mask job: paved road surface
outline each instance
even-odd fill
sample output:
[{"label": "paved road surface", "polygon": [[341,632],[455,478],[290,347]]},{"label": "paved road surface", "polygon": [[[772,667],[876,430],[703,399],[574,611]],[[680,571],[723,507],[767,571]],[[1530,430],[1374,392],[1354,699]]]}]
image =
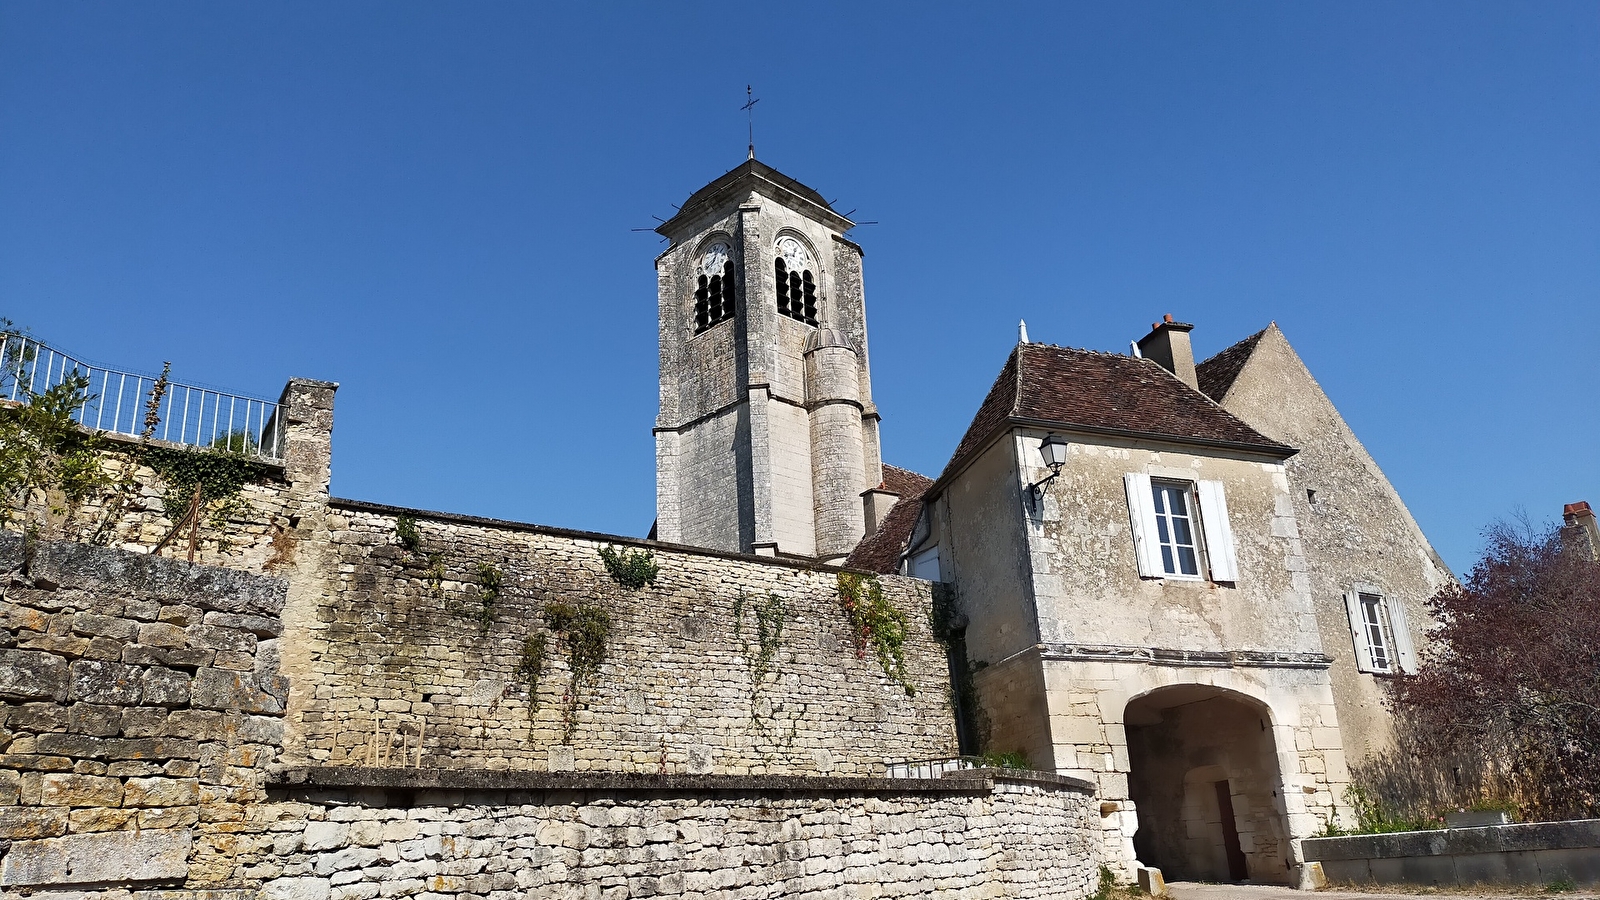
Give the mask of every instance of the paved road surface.
[{"label": "paved road surface", "polygon": [[1565,893],[1557,895],[1545,894],[1537,888],[1529,888],[1517,893],[1446,893],[1408,894],[1331,891],[1306,892],[1271,886],[1205,884],[1177,882],[1168,884],[1173,900],[1267,900],[1418,900],[1419,896],[1437,900],[1478,900],[1488,897],[1504,900],[1515,898],[1538,898],[1544,900],[1557,896],[1571,900],[1592,900],[1598,896],[1590,892]]}]

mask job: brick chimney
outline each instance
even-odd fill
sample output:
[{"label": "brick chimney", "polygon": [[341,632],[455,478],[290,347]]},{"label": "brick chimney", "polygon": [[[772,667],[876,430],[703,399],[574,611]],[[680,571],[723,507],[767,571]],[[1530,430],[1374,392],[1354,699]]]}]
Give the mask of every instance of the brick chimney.
[{"label": "brick chimney", "polygon": [[1586,554],[1592,559],[1600,562],[1600,524],[1597,524],[1596,517],[1586,500],[1564,505],[1563,514],[1564,525],[1561,530],[1561,536],[1564,547]]},{"label": "brick chimney", "polygon": [[1153,323],[1151,333],[1137,342],[1140,355],[1157,363],[1193,388],[1198,389],[1196,370],[1189,334],[1194,326],[1186,323],[1175,322],[1172,315],[1166,314],[1161,322]]}]

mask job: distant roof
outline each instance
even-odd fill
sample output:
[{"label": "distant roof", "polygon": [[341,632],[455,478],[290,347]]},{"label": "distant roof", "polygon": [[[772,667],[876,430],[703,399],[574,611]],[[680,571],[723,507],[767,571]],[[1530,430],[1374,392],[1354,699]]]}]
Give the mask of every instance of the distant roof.
[{"label": "distant roof", "polygon": [[1296,450],[1264,436],[1149,359],[1036,343],[1016,345],[944,471],[945,476],[955,473],[1001,429],[1010,425],[1054,426],[1084,432],[1158,438],[1178,442],[1256,451],[1286,458]]},{"label": "distant roof", "polygon": [[811,211],[842,231],[854,224],[833,210],[830,204],[817,191],[755,159],[750,159],[730,170],[695,192],[681,206],[677,214],[657,228],[657,232],[666,235],[676,230],[675,223],[688,218],[693,218],[708,210],[752,189],[775,195],[780,199],[811,207]]},{"label": "distant roof", "polygon": [[900,499],[873,533],[863,538],[847,559],[845,565],[884,574],[894,573],[912,535],[922,510],[922,494],[935,483],[931,479],[911,471],[885,464],[883,468],[883,482],[879,488],[899,495]]},{"label": "distant roof", "polygon": [[1267,329],[1262,329],[1220,352],[1196,366],[1197,378],[1200,390],[1210,398],[1220,403],[1240,373]]}]

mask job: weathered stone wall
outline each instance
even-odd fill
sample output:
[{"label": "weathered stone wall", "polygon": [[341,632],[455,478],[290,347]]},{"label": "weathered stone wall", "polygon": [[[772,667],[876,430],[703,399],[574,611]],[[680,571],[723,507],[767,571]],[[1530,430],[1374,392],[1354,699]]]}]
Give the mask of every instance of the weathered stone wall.
[{"label": "weathered stone wall", "polygon": [[190,860],[228,852],[229,832],[245,820],[251,804],[265,801],[266,770],[282,741],[286,680],[278,673],[278,637],[286,584],[281,580],[66,542],[25,543],[16,536],[0,535],[0,571],[5,571],[0,610],[6,625],[0,644],[0,842],[9,842],[0,865],[0,888],[105,882],[116,884],[220,875],[216,870],[191,869]]},{"label": "weathered stone wall", "polygon": [[1452,888],[1474,888],[1484,884],[1548,887],[1562,880],[1583,888],[1600,887],[1600,819],[1556,822],[1496,825],[1429,831],[1307,839],[1304,843],[1305,858],[1319,863],[1328,882],[1360,884],[1405,884]]},{"label": "weathered stone wall", "polygon": [[391,755],[386,768],[284,769],[276,765],[286,735],[282,712],[289,685],[276,668],[285,581],[104,548],[2,537],[0,563],[8,573],[0,608],[7,625],[0,660],[0,887],[7,891],[70,890],[87,899],[126,900],[154,888],[169,898],[249,900],[370,900],[375,897],[480,895],[503,890],[542,896],[780,896],[825,896],[892,885],[896,894],[1079,898],[1088,895],[1098,867],[1092,785],[1070,779],[982,772],[944,779],[515,773],[404,767],[405,758]]},{"label": "weathered stone wall", "polygon": [[1296,521],[1323,651],[1333,659],[1331,677],[1345,749],[1355,764],[1389,744],[1392,718],[1383,705],[1385,676],[1359,673],[1343,595],[1360,583],[1378,587],[1390,603],[1403,608],[1417,648],[1425,647],[1431,620],[1425,601],[1454,577],[1432,548],[1393,487],[1276,326],[1266,329],[1248,361],[1224,397],[1217,398],[1227,409],[1264,434],[1301,450],[1285,464],[1292,488],[1286,497]]},{"label": "weathered stone wall", "polygon": [[287,792],[312,821],[282,822],[252,842],[259,848],[246,865],[255,877],[267,877],[262,897],[352,900],[425,893],[430,897],[483,896],[502,891],[542,897],[729,897],[945,896],[1032,898],[1086,898],[1097,879],[1098,861],[1088,837],[1098,813],[1086,788],[1063,780],[995,777],[865,785],[862,779],[793,779],[794,786],[757,786],[763,779],[715,778],[698,787],[663,778],[661,788],[429,791],[297,789]]},{"label": "weathered stone wall", "polygon": [[[667,773],[796,773],[881,775],[887,761],[948,756],[957,753],[945,650],[929,633],[930,583],[892,575],[880,579],[885,595],[907,618],[904,663],[913,694],[887,676],[872,652],[858,653],[838,599],[838,569],[722,554],[462,517],[415,513],[422,545],[409,553],[398,544],[395,509],[335,500],[329,520],[335,581],[303,616],[305,632],[291,634],[309,655],[288,669],[307,692],[294,706],[295,758],[314,764],[353,765],[404,757],[421,766]],[[570,670],[559,640],[552,636],[536,691],[518,670],[527,637],[546,629],[546,602],[590,603],[608,611],[613,624],[605,662],[593,684],[584,686],[569,739],[563,701]],[[610,577],[598,551],[609,543],[653,552],[659,571],[655,585],[631,591]],[[486,621],[477,584],[481,563],[503,571],[504,590]],[[759,631],[782,629],[763,655]],[[428,569],[437,561],[444,578],[436,589]]]},{"label": "weathered stone wall", "polygon": [[[167,488],[158,474],[140,460],[137,441],[107,434],[100,457],[102,470],[111,478],[120,480],[126,471],[136,487],[124,502],[117,502],[110,491],[66,511],[59,496],[34,495],[32,504],[9,509],[8,527],[19,531],[32,522],[42,538],[87,541],[128,549],[149,549],[161,541],[188,511],[182,508],[173,513],[166,509],[163,496]],[[200,563],[256,572],[268,571],[282,554],[283,535],[291,529],[289,491],[281,465],[261,463],[259,479],[243,487],[222,524],[208,514],[199,528],[195,560]],[[188,558],[188,532],[172,537],[163,553],[168,557]],[[178,445],[153,442],[156,446],[173,447]]]}]

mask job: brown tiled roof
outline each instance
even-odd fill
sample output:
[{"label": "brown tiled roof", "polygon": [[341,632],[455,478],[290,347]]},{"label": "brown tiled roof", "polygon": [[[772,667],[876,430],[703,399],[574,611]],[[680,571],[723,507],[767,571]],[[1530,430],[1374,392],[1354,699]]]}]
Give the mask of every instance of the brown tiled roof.
[{"label": "brown tiled roof", "polygon": [[957,470],[1010,420],[1029,421],[1084,431],[1156,437],[1186,443],[1256,449],[1286,456],[1295,451],[1266,437],[1152,361],[1136,357],[1029,342],[1014,349],[944,471],[947,476]]},{"label": "brown tiled roof", "polygon": [[1220,403],[1242,370],[1267,329],[1263,329],[1218,353],[1196,366],[1197,378],[1200,390],[1209,397]]},{"label": "brown tiled roof", "polygon": [[884,464],[882,489],[898,494],[900,498],[874,533],[865,537],[847,558],[845,565],[889,575],[896,571],[900,558],[906,549],[922,510],[922,495],[933,484],[932,480],[915,472]]}]

